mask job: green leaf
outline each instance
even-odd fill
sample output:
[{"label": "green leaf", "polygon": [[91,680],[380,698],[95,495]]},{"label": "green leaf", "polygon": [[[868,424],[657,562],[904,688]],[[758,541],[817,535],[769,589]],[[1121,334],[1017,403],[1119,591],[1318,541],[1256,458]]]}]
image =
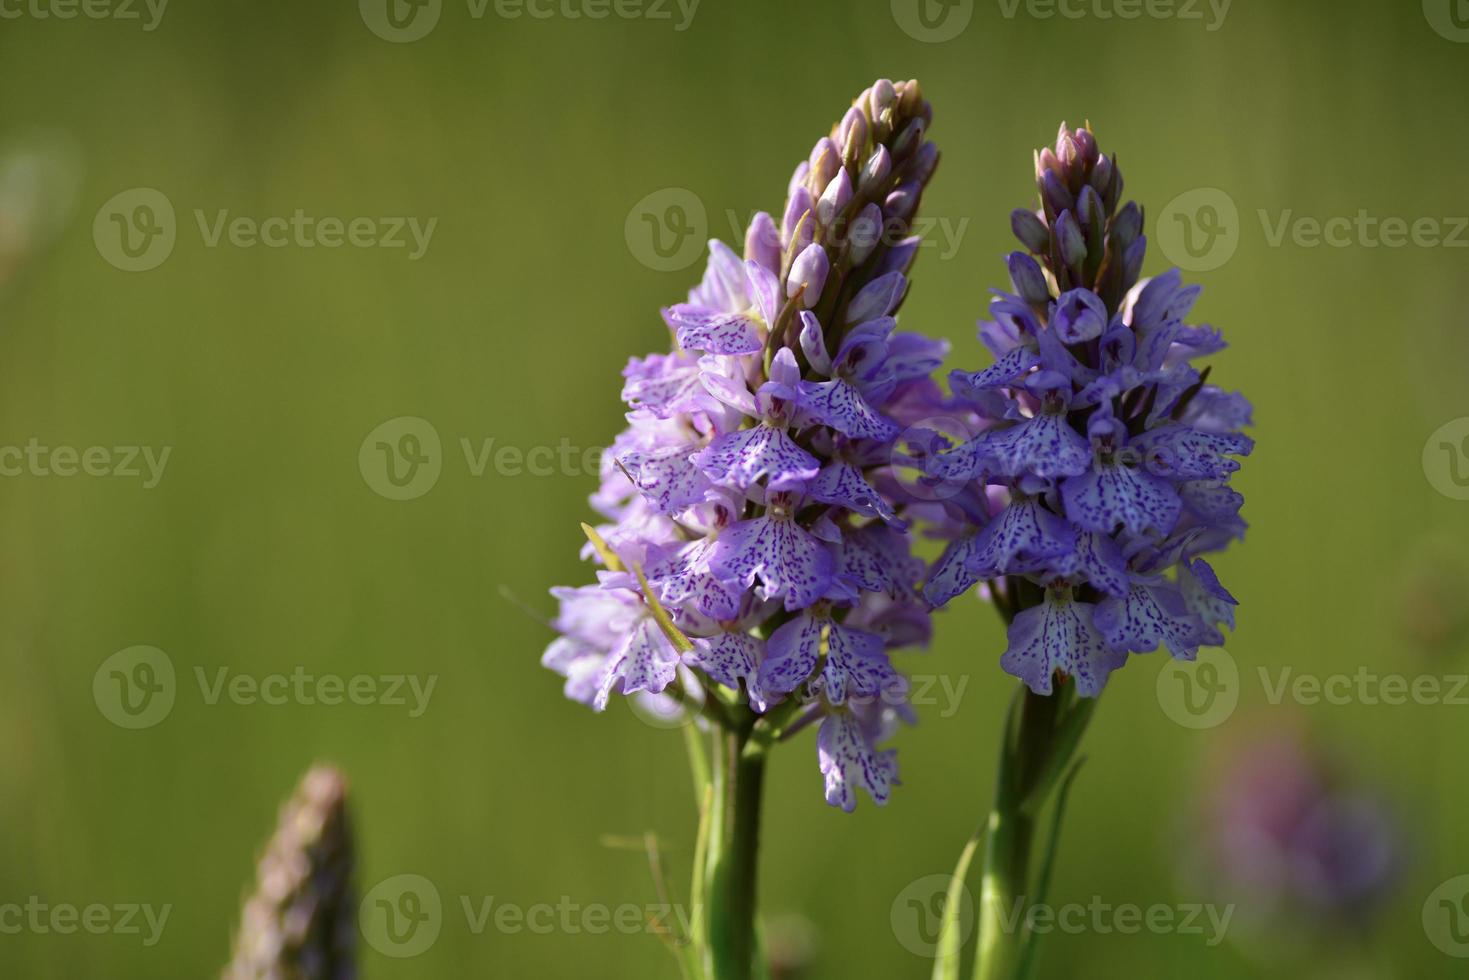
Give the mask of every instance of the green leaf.
[{"label": "green leaf", "polygon": [[934,967],[931,976],[933,980],[958,980],[961,974],[963,937],[961,933],[963,902],[966,878],[974,856],[986,833],[982,826],[970,839],[962,851],[946,894]]},{"label": "green leaf", "polygon": [[[1067,802],[1072,785],[1086,758],[1081,756],[1069,769],[1060,784],[1048,843],[1034,891],[1036,896],[1033,905],[1038,906],[1045,904],[1053,872]],[[1027,929],[1024,938],[1020,964],[1016,980],[1027,980],[1035,962],[1038,938]]]},{"label": "green leaf", "polygon": [[1077,698],[1067,709],[1059,725],[1054,744],[1045,768],[1037,777],[1022,805],[1023,810],[1030,816],[1035,816],[1043,807],[1056,783],[1068,772],[1081,740],[1089,725],[1098,703],[1097,698]]}]

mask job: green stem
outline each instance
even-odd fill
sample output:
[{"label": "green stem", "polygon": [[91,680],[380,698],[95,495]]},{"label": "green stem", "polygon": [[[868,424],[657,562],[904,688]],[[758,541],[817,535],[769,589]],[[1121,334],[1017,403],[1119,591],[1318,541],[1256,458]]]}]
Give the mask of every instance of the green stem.
[{"label": "green stem", "polygon": [[748,744],[753,714],[745,725],[720,733],[715,782],[715,818],[711,831],[708,884],[708,927],[714,980],[751,980],[756,954],[756,891],[761,804],[765,761],[764,751]]},{"label": "green stem", "polygon": [[974,980],[1020,980],[1026,944],[1033,939],[1024,931],[1029,902],[1034,901],[1031,866],[1039,814],[1065,766],[1073,756],[1092,709],[1092,701],[1076,701],[1069,686],[1045,697],[1021,688],[1011,706],[999,762],[994,803],[988,822],[979,914],[980,930]]}]

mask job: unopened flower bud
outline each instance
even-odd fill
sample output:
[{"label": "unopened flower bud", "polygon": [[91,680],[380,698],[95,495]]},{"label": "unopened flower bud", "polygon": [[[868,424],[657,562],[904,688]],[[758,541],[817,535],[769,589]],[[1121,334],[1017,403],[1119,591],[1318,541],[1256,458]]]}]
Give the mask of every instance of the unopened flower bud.
[{"label": "unopened flower bud", "polygon": [[1038,181],[1047,173],[1055,173],[1059,168],[1059,163],[1053,150],[1049,148],[1044,148],[1036,155],[1036,174]]},{"label": "unopened flower bud", "polygon": [[865,196],[871,195],[886,183],[892,168],[891,155],[886,147],[880,145],[868,159],[863,168],[858,180],[858,192]]},{"label": "unopened flower bud", "polygon": [[1011,227],[1016,238],[1032,253],[1042,254],[1048,249],[1050,234],[1046,226],[1035,213],[1026,209],[1016,209],[1011,216]]},{"label": "unopened flower bud", "polygon": [[849,243],[849,254],[853,263],[859,265],[869,257],[880,241],[881,237],[883,219],[881,210],[876,203],[868,203],[850,224],[848,233]]},{"label": "unopened flower bud", "polygon": [[816,222],[813,210],[807,210],[797,220],[786,243],[786,255],[792,257],[797,256],[814,241],[816,229]]},{"label": "unopened flower bud", "polygon": [[923,102],[921,87],[917,80],[909,80],[901,84],[901,89],[899,93],[899,107],[904,116],[916,116]]},{"label": "unopened flower bud", "polygon": [[798,188],[805,187],[807,175],[809,174],[810,166],[809,161],[803,160],[796,167],[788,183],[786,195],[788,200],[795,194]]},{"label": "unopened flower bud", "polygon": [[787,298],[794,298],[798,292],[802,292],[802,303],[808,310],[816,305],[824,289],[829,269],[829,261],[825,251],[820,245],[813,243],[805,248],[797,257],[791,269],[786,288]]},{"label": "unopened flower bud", "polygon": [[755,215],[747,231],[745,243],[744,259],[755,262],[770,271],[778,273],[782,246],[780,234],[771,216],[763,211]]},{"label": "unopened flower bud", "polygon": [[1111,238],[1123,249],[1131,245],[1142,232],[1143,216],[1140,207],[1134,202],[1128,202],[1116,215],[1112,220],[1110,230]]},{"label": "unopened flower bud", "polygon": [[1097,142],[1093,134],[1088,129],[1082,129],[1075,132],[1074,137],[1078,152],[1078,158],[1083,167],[1089,170],[1095,166],[1098,161],[1099,154]]},{"label": "unopened flower bud", "polygon": [[1063,211],[1058,217],[1055,227],[1055,237],[1061,262],[1068,268],[1078,268],[1087,255],[1086,243],[1072,211]]},{"label": "unopened flower bud", "polygon": [[1105,201],[1114,173],[1114,165],[1111,159],[1102,155],[1096,162],[1091,172],[1088,183],[1102,195]]},{"label": "unopened flower bud", "polygon": [[796,189],[788,201],[782,222],[782,240],[788,245],[793,238],[796,227],[804,215],[814,208],[814,199],[811,193],[805,186]]},{"label": "unopened flower bud", "polygon": [[899,272],[889,272],[864,286],[848,305],[846,318],[849,325],[870,321],[893,313],[903,299],[907,286],[906,278]]},{"label": "unopened flower bud", "polygon": [[895,156],[904,157],[914,150],[922,140],[926,127],[922,119],[915,118],[908,122],[892,144],[892,152]]},{"label": "unopened flower bud", "polygon": [[1072,134],[1063,121],[1058,137],[1055,150],[1055,155],[1061,165],[1063,172],[1070,173],[1076,166],[1079,153],[1077,144]]},{"label": "unopened flower bud", "polygon": [[938,164],[940,155],[937,145],[931,142],[925,142],[909,162],[907,166],[907,174],[909,178],[923,184],[928,184]]},{"label": "unopened flower bud", "polygon": [[1041,196],[1048,215],[1056,215],[1064,211],[1071,210],[1075,205],[1075,199],[1056,172],[1048,170],[1041,176]]},{"label": "unopened flower bud", "polygon": [[918,236],[910,236],[895,244],[883,255],[876,271],[879,276],[894,271],[906,273],[915,258],[922,239]]},{"label": "unopened flower bud", "polygon": [[872,102],[874,114],[879,116],[895,104],[897,97],[896,91],[892,81],[885,79],[879,79],[872,88]]},{"label": "unopened flower bud", "polygon": [[841,147],[842,162],[845,167],[855,169],[861,162],[867,146],[869,133],[867,118],[861,110],[853,106],[844,117],[838,131],[838,142]]},{"label": "unopened flower bud", "polygon": [[922,185],[915,182],[909,182],[900,186],[888,195],[882,207],[886,218],[907,224],[916,212],[922,192]]},{"label": "unopened flower bud", "polygon": [[823,138],[815,145],[810,160],[810,168],[806,183],[813,195],[819,195],[841,168],[841,157],[835,144],[828,138]]},{"label": "unopened flower bud", "polygon": [[1017,294],[1029,304],[1033,306],[1040,306],[1050,302],[1051,296],[1043,271],[1038,263],[1030,256],[1021,252],[1013,252],[1006,258],[1012,283]]},{"label": "unopened flower bud", "polygon": [[1141,236],[1129,246],[1124,254],[1123,273],[1123,292],[1130,290],[1140,277],[1146,250],[1147,241],[1145,236]]},{"label": "unopened flower bud", "polygon": [[827,227],[831,226],[836,218],[845,212],[853,197],[853,190],[849,173],[844,169],[840,169],[824,190],[817,205],[817,217],[821,224]]}]

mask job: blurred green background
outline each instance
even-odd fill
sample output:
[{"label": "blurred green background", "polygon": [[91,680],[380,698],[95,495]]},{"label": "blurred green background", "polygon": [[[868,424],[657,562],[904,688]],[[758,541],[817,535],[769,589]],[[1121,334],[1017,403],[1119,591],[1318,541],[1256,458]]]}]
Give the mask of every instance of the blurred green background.
[{"label": "blurred green background", "polygon": [[[1091,120],[1153,222],[1179,194],[1217,187],[1238,207],[1236,253],[1190,279],[1206,285],[1197,318],[1222,327],[1233,348],[1215,359],[1215,380],[1254,399],[1259,447],[1238,478],[1253,531],[1215,565],[1242,605],[1229,652],[1241,668],[1241,706],[1222,726],[1193,732],[1159,710],[1157,654],[1115,676],[1096,720],[1062,845],[1054,901],[1208,902],[1189,872],[1195,806],[1221,740],[1293,718],[1312,728],[1401,818],[1407,870],[1355,958],[1283,957],[1242,935],[1209,949],[1197,935],[1052,935],[1040,976],[1450,977],[1464,969],[1426,938],[1420,911],[1434,887],[1469,870],[1463,755],[1469,705],[1271,704],[1255,672],[1464,674],[1467,503],[1434,490],[1421,459],[1431,432],[1469,413],[1469,326],[1464,248],[1272,245],[1259,216],[1445,218],[1469,214],[1462,102],[1469,50],[1414,2],[1252,2],[1184,18],[1049,17],[987,1],[948,11],[968,26],[942,43],[915,39],[885,3],[704,0],[689,23],[652,17],[507,17],[448,0],[433,32],[411,44],[376,37],[353,3],[172,2],[159,21],[21,16],[0,20],[0,156],[47,146],[44,211],[63,220],[13,256],[0,302],[0,446],[172,446],[163,480],[22,474],[0,482],[0,902],[172,904],[159,944],[124,935],[0,934],[0,976],[118,978],[210,975],[226,961],[238,906],[280,802],[313,759],[335,760],[352,778],[364,889],[397,873],[426,875],[445,900],[443,933],[424,955],[396,961],[364,948],[364,976],[675,976],[673,962],[650,935],[473,932],[458,900],[614,906],[654,901],[643,858],[600,841],[657,830],[680,888],[692,846],[692,800],[681,740],[617,704],[602,718],[561,698],[559,679],[539,667],[552,586],[589,580],[577,554],[595,478],[572,465],[548,476],[470,471],[460,445],[601,447],[621,427],[618,372],[626,358],[666,344],[656,308],[682,296],[700,268],[651,269],[626,222],[638,201],[665,188],[688,188],[706,209],[708,236],[731,239],[727,214],[779,208],[791,168],[872,78],[921,78],[945,158],[923,208],[959,239],[919,258],[904,324],[954,340],[953,367],[987,362],[972,331],[1009,248],[1008,211],[1031,202],[1031,153],[1065,120]],[[767,798],[761,900],[769,917],[806,916],[818,949],[805,977],[925,977],[931,964],[900,942],[892,905],[911,881],[948,870],[990,797],[996,738],[1010,683],[995,663],[1004,641],[996,615],[971,598],[942,614],[934,648],[901,666],[968,686],[897,739],[904,783],[889,807],[844,815],[823,805],[810,734],[776,755]],[[429,249],[207,247],[193,214],[292,215],[438,218]],[[194,675],[245,672],[438,676],[429,707],[208,704]],[[93,697],[93,676],[112,653],[141,643],[165,650],[177,673],[176,705],[161,723],[135,732],[110,723]],[[358,448],[376,425],[401,415],[428,419],[443,441],[439,482],[416,500],[385,499],[359,473]],[[126,273],[100,255],[91,227],[105,201],[137,186],[160,190],[177,212],[177,245],[157,269]],[[1148,273],[1167,268],[1155,236]],[[68,217],[65,169],[79,174]]]}]

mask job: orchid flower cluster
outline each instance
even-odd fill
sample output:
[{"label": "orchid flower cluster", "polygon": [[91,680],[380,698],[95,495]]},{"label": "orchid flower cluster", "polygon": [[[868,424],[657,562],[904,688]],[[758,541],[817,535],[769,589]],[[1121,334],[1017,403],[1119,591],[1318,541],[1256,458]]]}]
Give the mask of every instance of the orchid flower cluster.
[{"label": "orchid flower cluster", "polygon": [[892,460],[896,440],[939,396],[932,376],[947,352],[943,343],[895,330],[919,242],[911,223],[939,156],[925,137],[933,115],[916,82],[878,82],[869,88],[793,173],[782,219],[760,212],[749,224],[742,256],[714,240],[703,279],[685,301],[662,310],[674,349],[630,360],[623,373],[628,425],[605,455],[600,488],[590,500],[604,518],[586,555],[602,561],[595,585],[552,590],[561,607],[543,664],[566,677],[566,696],[601,711],[613,695],[673,697],[728,725],[746,722],[772,740],[819,722],[818,752],[827,803],[851,811],[858,786],[882,805],[897,779],[895,752],[878,748],[907,713],[906,682],[888,658],[893,649],[928,642],[929,607],[917,590],[925,564],[913,556]]},{"label": "orchid flower cluster", "polygon": [[1165,646],[1175,658],[1194,660],[1199,646],[1222,644],[1221,623],[1233,627],[1235,601],[1203,557],[1243,535],[1242,498],[1228,482],[1254,444],[1239,431],[1250,422],[1251,406],[1243,397],[1214,386],[1193,363],[1224,348],[1218,330],[1184,323],[1201,290],[1183,285],[1177,270],[1139,282],[1146,247],[1142,210],[1132,201],[1119,208],[1124,183],[1115,158],[1103,155],[1088,128],[1072,131],[1063,124],[1056,145],[1035,156],[1041,209],[1013,212],[1013,233],[1026,248],[1007,257],[1013,292],[998,291],[978,335],[996,358],[990,368],[950,375],[954,395],[980,427],[978,434],[928,462],[929,484],[940,487],[954,536],[929,576],[924,593],[938,607],[982,582],[1010,622],[1002,667],[1039,695],[1050,695],[1055,676],[1074,678],[1077,694],[1094,698],[1127,656]]}]

